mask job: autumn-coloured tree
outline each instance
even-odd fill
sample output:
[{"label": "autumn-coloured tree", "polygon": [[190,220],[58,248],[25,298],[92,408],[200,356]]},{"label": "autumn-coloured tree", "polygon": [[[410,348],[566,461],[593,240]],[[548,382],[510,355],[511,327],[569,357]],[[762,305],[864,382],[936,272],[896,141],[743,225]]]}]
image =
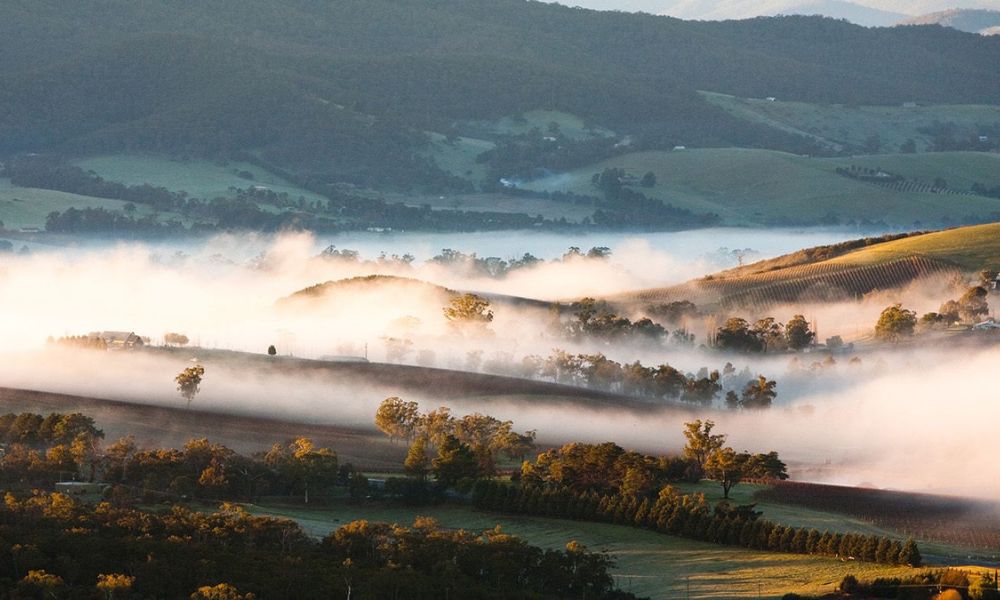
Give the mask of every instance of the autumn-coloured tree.
[{"label": "autumn-coloured tree", "polygon": [[132,588],[135,581],[135,577],[117,573],[103,574],[98,575],[96,586],[97,590],[102,592],[106,600],[114,600],[117,594],[127,594]]},{"label": "autumn-coloured tree", "polygon": [[398,397],[390,397],[383,400],[375,414],[375,424],[377,428],[390,437],[390,440],[401,439],[411,439],[420,420],[419,405],[414,401],[405,401]]},{"label": "autumn-coloured tree", "polygon": [[446,319],[456,330],[474,334],[480,334],[489,332],[488,324],[493,321],[494,315],[489,301],[475,294],[467,293],[452,299],[448,306],[444,308],[443,312]]},{"label": "autumn-coloured tree", "polygon": [[426,477],[429,461],[427,454],[427,441],[425,436],[418,436],[413,442],[410,447],[404,462],[404,467],[407,473],[422,480]]},{"label": "autumn-coloured tree", "polygon": [[204,367],[200,365],[196,365],[185,369],[175,377],[178,391],[187,402],[187,408],[189,409],[192,401],[199,392],[202,379],[205,373]]},{"label": "autumn-coloured tree", "polygon": [[697,462],[699,468],[704,469],[706,461],[711,453],[723,447],[727,436],[723,434],[711,434],[715,424],[711,419],[706,421],[696,420],[685,424],[684,435],[687,441],[683,451],[684,456]]}]

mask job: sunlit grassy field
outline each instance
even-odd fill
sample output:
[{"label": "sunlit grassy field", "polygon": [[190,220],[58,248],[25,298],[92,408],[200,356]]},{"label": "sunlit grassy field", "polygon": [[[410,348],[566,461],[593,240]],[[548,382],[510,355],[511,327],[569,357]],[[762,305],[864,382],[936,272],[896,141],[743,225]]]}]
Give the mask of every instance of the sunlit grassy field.
[{"label": "sunlit grassy field", "polygon": [[549,548],[560,548],[573,539],[593,550],[606,551],[617,560],[616,576],[621,587],[638,595],[658,599],[695,598],[714,599],[737,598],[779,598],[787,592],[816,593],[833,591],[844,575],[851,573],[860,578],[869,578],[913,572],[907,567],[887,567],[808,556],[751,551],[686,540],[641,529],[603,524],[531,517],[502,516],[478,512],[465,507],[449,506],[410,508],[391,508],[342,505],[319,509],[276,507],[252,507],[253,513],[296,519],[311,535],[324,536],[347,522],[360,519],[410,524],[416,516],[432,517],[445,527],[483,530],[499,525],[506,531],[520,536],[533,544]]},{"label": "sunlit grassy field", "polygon": [[832,263],[861,264],[884,262],[907,256],[917,255],[950,262],[967,270],[975,270],[987,267],[994,268],[1000,267],[1000,222],[982,225],[958,228],[921,235],[876,245],[843,255],[831,260]]}]

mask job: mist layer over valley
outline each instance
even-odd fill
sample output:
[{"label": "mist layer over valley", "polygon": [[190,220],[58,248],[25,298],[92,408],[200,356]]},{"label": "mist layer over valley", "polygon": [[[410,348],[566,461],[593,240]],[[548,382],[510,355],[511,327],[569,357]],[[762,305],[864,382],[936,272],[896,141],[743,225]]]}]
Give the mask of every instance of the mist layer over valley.
[{"label": "mist layer over valley", "polygon": [[[124,244],[9,256],[0,265],[2,327],[0,385],[180,408],[172,374],[197,360],[208,372],[195,405],[197,410],[371,430],[372,415],[383,398],[398,394],[428,409],[446,404],[457,413],[485,412],[537,431],[542,444],[614,440],[648,451],[678,451],[677,430],[695,415],[714,419],[739,449],[765,447],[781,452],[796,479],[981,495],[1000,491],[987,466],[999,449],[988,431],[997,411],[979,402],[990,391],[990,367],[1000,349],[976,344],[946,351],[909,345],[826,359],[780,354],[730,355],[706,348],[702,342],[719,320],[695,318],[684,324],[695,336],[695,344],[654,346],[633,341],[565,340],[552,334],[549,303],[676,283],[730,266],[748,256],[761,259],[809,245],[839,241],[849,236],[835,231],[784,231],[720,230],[710,232],[581,238],[535,235],[424,237],[419,245],[407,237],[359,236],[330,240],[305,235],[216,237],[196,246]],[[688,406],[563,388],[525,389],[513,379],[441,387],[425,374],[440,369],[518,376],[511,367],[528,355],[547,356],[557,347],[576,354],[599,352],[619,362],[667,363],[687,373],[733,365],[721,381],[725,389],[737,389],[760,373],[778,382],[778,396],[771,411],[726,411],[721,407]],[[955,283],[941,276],[857,300],[769,307],[756,313],[732,311],[752,319],[770,314],[785,322],[796,312],[807,313],[823,334],[861,342],[885,304],[902,300],[919,311],[932,310],[946,298]],[[131,330],[159,345],[167,331],[188,335],[191,347],[98,353],[46,344],[46,340],[104,330]],[[441,310],[459,290],[488,294],[495,317],[486,336],[452,331]],[[546,261],[496,277],[478,272],[467,262],[447,263],[431,260],[438,244],[471,255],[516,257],[528,252]],[[397,380],[341,361],[366,356],[373,361],[427,367]],[[570,245],[586,249],[591,244],[610,247],[610,257],[562,256]],[[320,252],[332,244],[360,251],[358,257]],[[410,252],[416,256],[410,263],[390,258]],[[269,359],[262,353],[273,343],[279,356]],[[329,281],[320,294],[300,292]]]}]

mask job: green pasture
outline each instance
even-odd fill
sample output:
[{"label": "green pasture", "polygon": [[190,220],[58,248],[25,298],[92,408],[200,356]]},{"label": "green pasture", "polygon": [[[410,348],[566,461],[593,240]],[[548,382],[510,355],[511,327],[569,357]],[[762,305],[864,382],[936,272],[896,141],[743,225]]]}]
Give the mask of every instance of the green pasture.
[{"label": "green pasture", "polygon": [[[593,195],[597,193],[591,182],[593,175],[607,168],[623,168],[629,174],[639,177],[650,171],[657,176],[657,185],[652,189],[640,188],[647,195],[696,212],[716,212],[729,224],[770,224],[816,222],[829,215],[843,222],[866,219],[900,225],[956,220],[971,215],[986,217],[1000,210],[1000,200],[982,196],[902,192],[839,175],[835,172],[837,167],[879,160],[883,157],[867,157],[862,160],[813,158],[769,150],[725,148],[645,152],[627,154],[565,173],[557,174],[531,182],[525,187],[547,191],[561,190]],[[950,176],[957,183],[976,180],[985,183],[1000,177],[992,166],[1000,161],[989,155],[971,157],[961,152],[959,157],[944,153],[932,155],[898,155],[885,162],[900,170],[912,161],[906,172],[927,171],[922,165],[942,163],[929,172],[946,179]],[[950,175],[952,163],[963,163],[961,175]]]},{"label": "green pasture", "polygon": [[[293,200],[303,196],[308,200],[326,200],[320,196],[298,187],[255,165],[239,162],[217,163],[199,159],[177,159],[164,156],[141,154],[117,154],[77,159],[74,164],[85,170],[92,171],[104,179],[130,185],[147,183],[174,191],[185,191],[192,197],[204,199],[233,196],[230,188],[247,188],[253,186],[263,186],[277,193],[287,193]],[[239,173],[250,173],[253,179],[245,178]]]},{"label": "green pasture", "polygon": [[548,548],[563,548],[568,541],[576,540],[591,549],[608,552],[617,562],[615,573],[621,587],[638,595],[658,599],[694,598],[711,599],[742,598],[779,598],[786,593],[817,593],[833,591],[843,576],[850,573],[860,578],[897,575],[913,571],[904,567],[888,567],[819,557],[761,552],[731,548],[669,536],[637,528],[536,517],[504,516],[478,512],[466,507],[444,506],[414,508],[339,505],[313,509],[298,507],[251,507],[252,513],[295,519],[312,535],[324,536],[346,523],[361,519],[409,524],[419,515],[434,518],[443,526],[478,531],[500,526],[506,531],[522,537],[530,543]]}]

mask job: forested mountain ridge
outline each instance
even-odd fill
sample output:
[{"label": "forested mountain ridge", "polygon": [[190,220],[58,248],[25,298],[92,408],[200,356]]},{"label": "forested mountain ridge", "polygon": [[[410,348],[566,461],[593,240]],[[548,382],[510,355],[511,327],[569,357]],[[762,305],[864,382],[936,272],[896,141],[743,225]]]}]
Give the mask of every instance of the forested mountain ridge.
[{"label": "forested mountain ridge", "polygon": [[765,18],[733,22],[689,22],[647,15],[597,12],[521,0],[270,0],[183,2],[176,0],[12,0],[0,8],[0,153],[49,151],[98,152],[148,150],[222,157],[250,151],[270,164],[326,180],[347,180],[362,183],[440,178],[434,166],[414,152],[427,142],[425,131],[448,133],[462,120],[495,118],[540,108],[565,111],[636,138],[638,145],[654,149],[675,144],[768,147],[808,153],[812,141],[758,124],[744,122],[705,102],[698,89],[751,97],[769,96],[825,103],[892,104],[911,102],[1000,103],[1000,41],[936,27],[867,29],[839,21],[810,17]]}]

